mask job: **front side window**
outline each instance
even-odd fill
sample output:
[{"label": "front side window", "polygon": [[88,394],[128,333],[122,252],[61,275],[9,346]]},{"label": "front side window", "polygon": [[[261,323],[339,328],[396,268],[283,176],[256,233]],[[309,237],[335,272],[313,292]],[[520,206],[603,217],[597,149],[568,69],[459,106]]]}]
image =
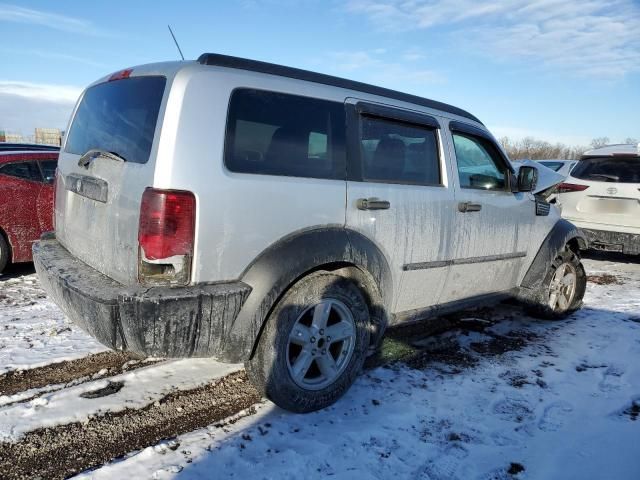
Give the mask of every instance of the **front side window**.
[{"label": "front side window", "polygon": [[579,161],[571,172],[571,176],[584,180],[620,183],[640,183],[640,157],[631,157],[611,157],[589,158]]},{"label": "front side window", "polygon": [[373,116],[364,115],[361,119],[361,151],[363,180],[376,182],[427,185],[439,185],[441,181],[436,129]]},{"label": "front side window", "polygon": [[232,95],[229,108],[225,154],[225,164],[232,172],[287,176],[332,179],[345,179],[344,106],[340,103],[287,94],[246,89],[237,89]]},{"label": "front side window", "polygon": [[0,166],[0,174],[7,175],[12,177],[34,181],[43,181],[39,170],[35,162],[29,161],[17,162]]},{"label": "front side window", "polygon": [[482,138],[460,133],[453,133],[453,138],[460,184],[461,188],[467,188],[487,190],[506,190],[507,169],[498,158],[498,154],[489,141]]}]

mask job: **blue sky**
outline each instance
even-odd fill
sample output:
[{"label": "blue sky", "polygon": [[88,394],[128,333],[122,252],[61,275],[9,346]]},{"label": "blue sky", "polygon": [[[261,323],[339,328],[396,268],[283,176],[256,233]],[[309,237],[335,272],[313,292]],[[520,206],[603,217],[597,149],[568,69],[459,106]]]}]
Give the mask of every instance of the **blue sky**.
[{"label": "blue sky", "polygon": [[636,0],[533,0],[529,1],[433,0],[273,0],[166,2],[112,1],[70,1],[34,1],[0,4],[0,128],[28,133],[36,126],[65,127],[73,103],[84,86],[105,74],[133,65],[178,58],[166,26],[171,23],[187,60],[207,51],[247,57],[328,73],[380,85],[451,103],[477,115],[497,136],[508,135],[515,138],[527,136],[573,144],[587,144],[593,137],[608,136],[613,142],[640,135],[640,1]]}]

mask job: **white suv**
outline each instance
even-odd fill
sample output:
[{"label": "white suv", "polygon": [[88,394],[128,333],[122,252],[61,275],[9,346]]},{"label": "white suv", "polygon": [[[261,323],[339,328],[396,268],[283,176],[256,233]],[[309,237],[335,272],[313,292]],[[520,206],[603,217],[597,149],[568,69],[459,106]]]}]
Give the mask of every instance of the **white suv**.
[{"label": "white suv", "polygon": [[255,386],[278,405],[296,412],[311,411],[331,404],[349,388],[368,354],[375,350],[387,326],[516,296],[547,317],[562,317],[580,307],[586,281],[578,250],[587,245],[581,233],[533,193],[551,186],[533,165],[514,168],[485,126],[471,114],[450,105],[365,84],[277,65],[206,53],[196,61],[155,64],[131,68],[101,79],[84,91],[74,111],[58,163],[54,231],[34,246],[35,265],[45,288],[73,321],[109,347],[147,355],[171,357],[210,356],[225,361],[243,361]]},{"label": "white suv", "polygon": [[558,193],[557,202],[563,217],[571,221],[583,229],[590,241],[590,247],[596,249],[621,252],[628,254],[640,254],[640,145],[626,145],[622,144],[603,147],[586,152],[567,178],[557,189]]}]

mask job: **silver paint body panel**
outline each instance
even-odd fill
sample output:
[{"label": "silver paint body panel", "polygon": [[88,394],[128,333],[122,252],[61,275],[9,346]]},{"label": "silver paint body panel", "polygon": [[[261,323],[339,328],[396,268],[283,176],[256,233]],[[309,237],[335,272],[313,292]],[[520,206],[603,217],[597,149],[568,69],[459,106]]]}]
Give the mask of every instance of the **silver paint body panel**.
[{"label": "silver paint body panel", "polygon": [[[167,81],[149,161],[145,165],[98,159],[85,169],[77,165],[79,156],[61,151],[55,213],[57,238],[72,254],[100,272],[125,285],[137,284],[138,226],[141,198],[145,187],[193,191],[197,204],[196,233],[191,284],[236,280],[262,251],[293,232],[319,226],[342,225],[356,230],[370,238],[386,256],[392,271],[394,296],[391,313],[427,307],[443,302],[517,287],[545,237],[559,217],[554,209],[548,217],[536,217],[532,194],[460,190],[453,149],[447,125],[450,119],[465,122],[485,130],[484,126],[471,120],[422,106],[332,86],[237,69],[203,65],[193,62],[173,62],[134,67],[131,75],[166,75]],[[440,152],[444,186],[436,187],[328,180],[234,173],[227,170],[223,162],[227,109],[232,91],[240,87],[274,91],[342,102],[354,98],[432,115],[440,121]],[[109,190],[105,203],[76,193],[64,181],[76,175],[92,176]],[[376,197],[391,201],[390,210],[364,211],[356,209],[356,199]],[[456,209],[459,201],[476,201],[483,204],[483,212],[462,214]],[[406,264],[445,262],[436,268],[402,269]],[[463,263],[463,258],[497,256],[493,261]]]}]

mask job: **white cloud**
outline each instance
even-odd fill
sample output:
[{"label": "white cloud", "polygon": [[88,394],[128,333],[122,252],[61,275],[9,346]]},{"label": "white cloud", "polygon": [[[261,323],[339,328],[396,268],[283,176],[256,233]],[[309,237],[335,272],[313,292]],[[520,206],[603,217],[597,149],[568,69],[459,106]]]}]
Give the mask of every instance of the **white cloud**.
[{"label": "white cloud", "polygon": [[65,129],[74,105],[82,89],[74,86],[41,84],[28,82],[0,80],[0,128],[28,135],[33,133],[35,127],[46,127]]},{"label": "white cloud", "polygon": [[516,0],[507,2],[468,0],[351,0],[347,5],[347,11],[368,17],[370,21],[383,30],[402,31],[425,29],[444,25],[452,27],[450,38],[465,48],[494,58],[538,61],[542,66],[594,76],[615,78],[640,70],[640,7],[632,0]]},{"label": "white cloud", "polygon": [[420,60],[424,60],[427,56],[422,52],[415,48],[411,48],[402,54],[401,57],[404,61],[411,62],[415,62]]},{"label": "white cloud", "polygon": [[86,20],[70,16],[63,15],[4,3],[0,3],[0,21],[37,25],[44,26],[54,29],[68,32],[98,35],[104,34],[105,32]]},{"label": "white cloud", "polygon": [[[385,85],[396,85],[400,82],[417,85],[439,83],[445,82],[444,76],[438,72],[430,69],[422,69],[413,64],[409,66],[404,64],[401,60],[408,60],[402,55],[398,56],[384,49],[378,49],[371,51],[342,51],[329,53],[322,62],[324,69],[328,68],[338,75],[355,76],[362,78],[367,82]],[[417,56],[412,60],[419,60]],[[415,51],[413,55],[418,55]]]},{"label": "white cloud", "polygon": [[43,84],[37,83],[18,81],[0,80],[0,94],[10,95],[25,98],[58,103],[74,104],[83,89],[79,87],[64,85]]},{"label": "white cloud", "polygon": [[0,51],[19,57],[36,57],[52,61],[59,61],[76,63],[94,67],[105,70],[107,68],[105,64],[71,54],[52,51],[34,49],[12,48],[0,48]]}]

